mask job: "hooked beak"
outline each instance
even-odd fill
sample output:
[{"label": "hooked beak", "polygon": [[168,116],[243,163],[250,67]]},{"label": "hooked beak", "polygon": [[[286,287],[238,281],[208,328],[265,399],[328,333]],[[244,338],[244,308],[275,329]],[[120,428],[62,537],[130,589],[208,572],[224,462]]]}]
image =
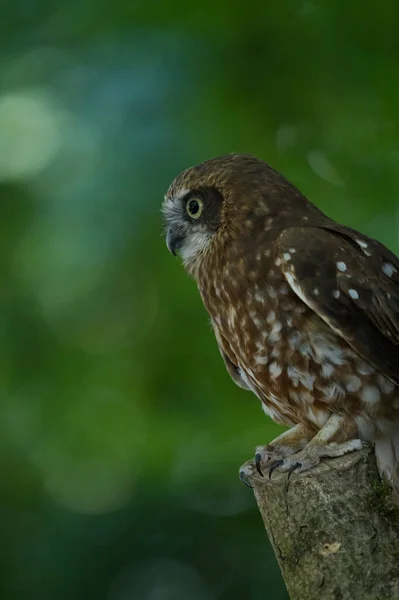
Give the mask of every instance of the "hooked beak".
[{"label": "hooked beak", "polygon": [[184,236],[180,235],[175,231],[173,231],[170,227],[167,232],[166,239],[166,244],[170,252],[175,256],[176,256],[177,249],[178,250],[182,247],[184,239]]}]

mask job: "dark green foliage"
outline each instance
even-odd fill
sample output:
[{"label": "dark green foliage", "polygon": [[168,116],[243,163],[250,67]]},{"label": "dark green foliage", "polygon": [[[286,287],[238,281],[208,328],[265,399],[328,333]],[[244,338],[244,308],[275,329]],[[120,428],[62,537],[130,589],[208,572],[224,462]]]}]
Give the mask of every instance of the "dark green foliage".
[{"label": "dark green foliage", "polygon": [[374,236],[398,251],[397,215],[399,194],[397,2],[353,8],[335,0],[319,3],[293,1],[251,4],[232,1],[195,3],[117,0],[54,2],[5,2],[0,21],[1,62],[0,67],[0,359],[1,528],[0,583],[2,600],[184,600],[285,599],[286,595],[251,493],[238,482],[238,469],[257,444],[271,440],[279,431],[262,413],[256,399],[234,386],[226,373],[195,287],[165,248],[159,211],[165,189],[180,170],[211,156],[236,151],[254,153],[271,163],[330,215]]}]

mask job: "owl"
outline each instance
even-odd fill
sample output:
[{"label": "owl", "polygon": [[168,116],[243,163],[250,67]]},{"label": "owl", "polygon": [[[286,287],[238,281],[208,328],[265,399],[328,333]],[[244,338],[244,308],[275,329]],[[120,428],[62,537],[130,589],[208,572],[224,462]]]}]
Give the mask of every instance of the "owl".
[{"label": "owl", "polygon": [[283,176],[264,162],[250,155],[233,154],[208,160],[181,173],[170,185],[163,204],[167,246],[172,254],[179,254],[186,270],[196,281],[202,300],[209,314],[218,346],[226,367],[235,383],[258,398],[265,413],[288,430],[270,443],[256,448],[254,464],[261,475],[276,470],[301,472],[314,467],[325,457],[337,457],[361,448],[364,443],[374,444],[380,471],[390,483],[395,494],[399,494],[399,264],[397,257],[379,242],[326,216]]}]

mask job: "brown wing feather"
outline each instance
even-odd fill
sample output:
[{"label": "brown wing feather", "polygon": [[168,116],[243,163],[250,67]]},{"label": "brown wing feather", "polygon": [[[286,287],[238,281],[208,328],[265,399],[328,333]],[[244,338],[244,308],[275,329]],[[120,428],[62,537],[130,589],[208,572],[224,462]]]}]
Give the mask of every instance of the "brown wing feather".
[{"label": "brown wing feather", "polygon": [[381,244],[351,229],[334,224],[325,227],[295,228],[284,230],[278,240],[278,251],[283,272],[293,291],[363,357],[393,381],[399,384],[399,260]]},{"label": "brown wing feather", "polygon": [[242,378],[238,367],[236,363],[236,359],[226,339],[222,335],[218,329],[216,324],[213,323],[214,332],[218,344],[219,350],[224,361],[227,370],[234,382],[240,387],[246,390],[251,390],[246,383]]}]

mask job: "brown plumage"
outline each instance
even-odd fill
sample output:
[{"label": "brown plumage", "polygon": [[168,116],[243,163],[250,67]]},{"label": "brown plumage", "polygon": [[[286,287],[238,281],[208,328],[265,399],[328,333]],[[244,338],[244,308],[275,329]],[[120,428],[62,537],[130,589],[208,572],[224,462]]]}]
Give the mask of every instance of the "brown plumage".
[{"label": "brown plumage", "polygon": [[195,278],[204,303],[210,315],[218,344],[229,373],[237,384],[254,392],[271,418],[292,428],[270,444],[256,449],[257,468],[309,469],[324,456],[336,456],[361,447],[363,441],[375,442],[380,468],[398,492],[399,411],[399,261],[385,246],[354,230],[338,224],[321,212],[281,175],[263,162],[249,155],[229,155],[207,161],[184,172],[175,179],[167,192],[163,208],[169,249],[174,253],[179,249],[187,271]]}]

